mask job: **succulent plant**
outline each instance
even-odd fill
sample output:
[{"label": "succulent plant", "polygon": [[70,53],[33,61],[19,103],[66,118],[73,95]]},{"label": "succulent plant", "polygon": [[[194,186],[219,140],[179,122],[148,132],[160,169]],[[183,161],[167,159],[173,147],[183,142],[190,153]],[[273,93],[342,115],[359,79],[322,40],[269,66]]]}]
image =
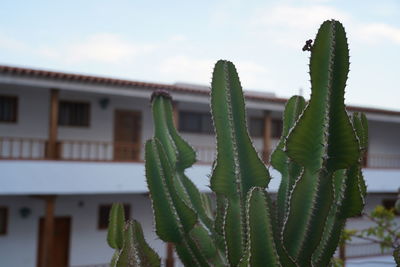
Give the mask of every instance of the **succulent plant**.
[{"label": "succulent plant", "polygon": [[[212,208],[208,195],[201,193],[185,174],[185,170],[196,162],[195,150],[178,134],[173,122],[171,98],[165,91],[155,92],[152,97],[152,108],[154,123],[154,137],[145,143],[146,176],[154,213],[156,234],[164,241],[173,243],[182,262],[188,266],[328,266],[339,242],[340,235],[347,218],[359,214],[363,208],[366,190],[361,171],[361,162],[367,143],[367,122],[364,115],[355,114],[350,118],[345,109],[344,94],[349,66],[349,53],[346,35],[341,23],[331,19],[321,25],[313,45],[309,42],[306,50],[311,50],[310,69],[312,94],[308,102],[298,95],[288,99],[283,116],[283,134],[271,158],[271,165],[280,172],[282,177],[276,202],[272,201],[267,189],[271,177],[267,168],[256,152],[246,126],[246,113],[243,92],[235,66],[229,61],[220,60],[215,64],[211,88],[211,109],[216,135],[217,151],[209,186],[215,195],[216,208]],[[116,206],[111,216],[109,244],[117,250],[112,265],[117,267],[120,261],[125,263],[139,255],[144,255],[140,261],[132,260],[133,266],[159,266],[161,262],[155,260],[154,252],[150,250],[141,237],[136,223],[128,223],[125,227],[120,217],[122,207]]]}]

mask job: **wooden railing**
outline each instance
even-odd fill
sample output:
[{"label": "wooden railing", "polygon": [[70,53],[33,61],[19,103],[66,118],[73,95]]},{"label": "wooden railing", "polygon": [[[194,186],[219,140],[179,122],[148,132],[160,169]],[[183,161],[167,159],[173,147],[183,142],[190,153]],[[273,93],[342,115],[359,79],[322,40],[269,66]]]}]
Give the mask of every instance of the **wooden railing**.
[{"label": "wooden railing", "polygon": [[[56,146],[57,154],[56,158],[49,158],[46,154],[47,140],[39,138],[0,137],[0,159],[10,159],[39,160],[48,159],[78,161],[143,161],[144,157],[144,152],[143,145],[129,143],[94,141],[62,140],[58,141]],[[400,154],[373,154],[369,153],[366,162],[366,168],[377,168],[400,169]],[[211,164],[215,158],[215,147],[211,146],[195,146],[197,154],[197,162],[203,164]],[[259,149],[259,154],[262,159],[268,159],[271,152],[265,152]]]},{"label": "wooden railing", "polygon": [[87,141],[64,140],[59,142],[59,159],[67,160],[90,161],[113,161],[113,152],[114,146],[112,142]]},{"label": "wooden railing", "polygon": [[45,153],[46,149],[46,145],[47,139],[31,138],[7,137],[0,137],[0,158],[5,159],[45,159],[46,157]]},{"label": "wooden railing", "polygon": [[400,167],[400,155],[398,154],[391,154],[376,153],[372,154],[369,154],[367,160],[367,167],[370,168],[382,168],[395,169],[399,169]]}]

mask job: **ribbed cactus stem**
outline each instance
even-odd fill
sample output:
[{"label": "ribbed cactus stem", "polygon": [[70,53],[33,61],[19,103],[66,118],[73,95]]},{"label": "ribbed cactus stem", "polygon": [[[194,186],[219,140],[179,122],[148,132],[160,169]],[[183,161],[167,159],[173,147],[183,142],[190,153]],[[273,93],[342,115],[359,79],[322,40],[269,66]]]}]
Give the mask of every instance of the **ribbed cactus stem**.
[{"label": "ribbed cactus stem", "polygon": [[[267,192],[267,187],[271,178],[267,169],[255,150],[247,129],[244,96],[235,66],[229,61],[221,60],[216,63],[211,84],[211,111],[216,134],[217,152],[210,180],[210,188],[215,193],[216,209],[212,210],[209,197],[202,194],[185,174],[185,170],[196,162],[195,151],[178,133],[173,122],[171,96],[166,90],[159,90],[153,93],[151,100],[154,125],[154,136],[145,145],[146,177],[153,209],[156,232],[161,240],[174,243],[177,253],[185,266],[216,266],[220,267],[275,266],[289,267],[318,266],[328,266],[339,242],[340,235],[347,218],[359,214],[363,208],[366,189],[361,170],[361,161],[368,145],[368,127],[365,115],[354,114],[351,121],[345,110],[344,93],[349,67],[348,45],[344,28],[338,21],[330,20],[322,24],[314,41],[308,40],[303,50],[310,51],[311,98],[308,103],[300,96],[292,97],[286,104],[283,119],[283,134],[271,158],[271,165],[282,174],[276,204],[272,201]],[[145,242],[140,226],[135,222],[124,222],[122,205],[116,205],[111,211],[108,243],[116,250],[111,266],[160,266],[160,260]],[[399,254],[396,248],[394,255],[398,261]]]}]

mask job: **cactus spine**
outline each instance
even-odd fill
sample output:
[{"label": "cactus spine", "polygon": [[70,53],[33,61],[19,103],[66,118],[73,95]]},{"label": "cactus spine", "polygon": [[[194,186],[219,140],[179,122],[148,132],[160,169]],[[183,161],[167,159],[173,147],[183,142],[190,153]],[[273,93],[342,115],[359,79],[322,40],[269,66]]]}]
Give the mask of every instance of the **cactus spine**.
[{"label": "cactus spine", "polygon": [[[276,203],[272,202],[267,192],[268,184],[271,178],[267,168],[257,155],[247,130],[245,106],[242,88],[234,65],[230,62],[221,60],[216,63],[213,74],[211,96],[211,110],[216,132],[217,152],[210,181],[211,187],[216,196],[216,216],[211,215],[208,197],[199,191],[183,171],[195,162],[195,153],[192,147],[179,136],[173,124],[171,98],[165,91],[155,92],[152,97],[152,106],[155,134],[145,145],[146,176],[153,207],[157,235],[166,242],[173,242],[183,263],[187,266],[328,266],[339,241],[339,237],[347,218],[360,213],[363,207],[366,189],[361,172],[361,160],[367,144],[367,125],[365,116],[356,114],[350,119],[345,110],[344,93],[349,67],[348,45],[344,29],[339,22],[332,20],[322,23],[311,50],[310,67],[312,94],[308,104],[301,96],[294,96],[287,102],[283,118],[283,133],[279,143],[271,158],[271,165],[281,173],[282,178]],[[140,259],[134,255],[153,255],[142,238],[126,238],[135,231],[129,228],[121,234],[120,212],[116,207],[111,219],[109,244],[118,251],[113,264],[118,261],[129,262],[125,258]],[[143,264],[130,266],[157,266],[160,262],[147,257],[132,262]],[[139,245],[132,242],[140,240]]]}]

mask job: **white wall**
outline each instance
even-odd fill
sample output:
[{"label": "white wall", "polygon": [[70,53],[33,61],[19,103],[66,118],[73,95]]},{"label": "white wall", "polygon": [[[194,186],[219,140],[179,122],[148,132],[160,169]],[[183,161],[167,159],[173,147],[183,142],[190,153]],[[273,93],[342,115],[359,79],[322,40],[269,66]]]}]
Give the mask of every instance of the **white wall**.
[{"label": "white wall", "polygon": [[49,91],[47,90],[27,87],[5,86],[4,84],[0,84],[0,94],[3,95],[18,96],[18,108],[17,112],[18,116],[16,123],[0,123],[0,136],[15,137],[40,138],[47,138],[48,132],[48,120],[49,98]]},{"label": "white wall", "polygon": [[[153,218],[150,201],[146,194],[115,194],[113,195],[80,195],[58,196],[56,200],[56,216],[71,216],[70,256],[69,259],[71,266],[98,264],[107,263],[111,258],[113,251],[106,243],[106,230],[99,230],[97,227],[98,209],[100,204],[109,204],[115,202],[129,203],[131,207],[131,217],[138,220],[142,225],[146,239],[149,243],[159,254],[163,259],[165,256],[165,244],[155,235],[154,230]],[[42,200],[25,196],[0,196],[0,206],[9,206],[9,212],[8,233],[4,236],[0,236],[0,266],[36,267],[39,219],[44,213],[44,201]],[[395,194],[370,194],[367,198],[366,211],[368,212],[373,209],[376,205],[382,204],[382,198],[388,198],[395,197]],[[359,218],[354,218],[349,220],[346,227],[349,229],[358,229],[366,227],[371,224]],[[27,207],[31,209],[31,215],[27,218],[22,218],[19,211],[23,207]]]},{"label": "white wall", "polygon": [[[154,232],[153,221],[150,202],[146,194],[133,194],[131,195],[92,195],[70,196],[59,196],[56,200],[55,216],[71,216],[70,256],[69,259],[70,266],[79,265],[84,265],[108,263],[112,257],[113,249],[109,248],[106,242],[106,230],[98,230],[97,223],[98,209],[100,204],[109,204],[115,202],[129,203],[131,206],[131,217],[140,221],[144,231],[146,239],[153,248],[156,249],[161,257],[165,256],[165,244],[157,238]],[[44,201],[28,197],[18,196],[20,197],[2,196],[0,199],[0,206],[9,206],[9,226],[7,235],[0,237],[0,266],[36,267],[39,219],[44,213]],[[31,209],[31,215],[27,218],[21,218],[18,210],[23,207],[27,207]],[[83,206],[79,206],[79,202],[83,202]]]},{"label": "white wall", "polygon": [[[81,140],[104,141],[111,142],[114,138],[114,113],[116,109],[125,110],[140,111],[142,115],[142,131],[141,140],[144,141],[150,137],[152,133],[152,124],[149,99],[136,98],[112,96],[106,96],[98,94],[79,93],[67,91],[61,91],[59,98],[61,100],[68,100],[85,101],[90,102],[91,110],[90,127],[67,127],[59,126],[59,140]],[[103,109],[100,107],[99,100],[105,97],[109,99],[109,104],[107,108]]]}]

